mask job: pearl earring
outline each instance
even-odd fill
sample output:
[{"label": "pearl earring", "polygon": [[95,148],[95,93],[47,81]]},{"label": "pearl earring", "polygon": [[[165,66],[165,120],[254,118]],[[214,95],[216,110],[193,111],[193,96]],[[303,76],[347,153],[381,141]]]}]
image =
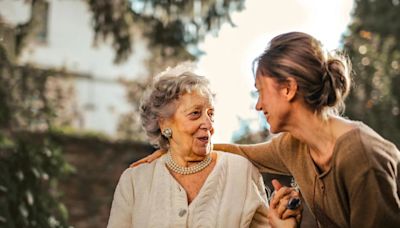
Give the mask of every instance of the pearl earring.
[{"label": "pearl earring", "polygon": [[171,128],[166,128],[162,130],[162,135],[167,138],[171,138],[172,136],[172,132]]}]

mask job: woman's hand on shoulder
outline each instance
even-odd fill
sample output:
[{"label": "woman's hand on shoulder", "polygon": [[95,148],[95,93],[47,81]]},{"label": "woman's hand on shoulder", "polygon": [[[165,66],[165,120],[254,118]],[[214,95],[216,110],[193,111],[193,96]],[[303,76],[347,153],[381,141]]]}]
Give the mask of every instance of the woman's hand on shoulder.
[{"label": "woman's hand on shoulder", "polygon": [[131,164],[130,165],[131,168],[139,165],[145,163],[150,163],[160,157],[164,154],[166,153],[166,151],[159,149],[151,154]]}]

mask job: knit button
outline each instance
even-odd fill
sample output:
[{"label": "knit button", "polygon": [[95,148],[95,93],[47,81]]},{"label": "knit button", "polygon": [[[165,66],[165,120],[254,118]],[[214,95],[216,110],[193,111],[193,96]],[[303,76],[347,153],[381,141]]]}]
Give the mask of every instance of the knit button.
[{"label": "knit button", "polygon": [[183,209],[182,208],[179,212],[179,216],[182,217],[186,214],[187,210]]}]

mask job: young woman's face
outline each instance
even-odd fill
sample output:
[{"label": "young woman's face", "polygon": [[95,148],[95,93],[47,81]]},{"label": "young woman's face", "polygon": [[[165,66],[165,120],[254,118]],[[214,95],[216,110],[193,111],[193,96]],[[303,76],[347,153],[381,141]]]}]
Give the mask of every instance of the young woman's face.
[{"label": "young woman's face", "polygon": [[270,126],[271,133],[278,133],[282,131],[287,121],[289,110],[289,106],[287,101],[284,95],[286,89],[279,85],[272,77],[260,75],[257,75],[256,78],[255,86],[259,94],[258,99],[256,106],[256,110],[263,112],[266,119]]},{"label": "young woman's face", "polygon": [[191,93],[186,93],[179,98],[177,108],[174,115],[169,119],[166,122],[165,126],[172,129],[172,137],[170,140],[170,145],[172,150],[179,150],[179,153],[189,156],[201,157],[206,155],[212,150],[211,137],[214,132],[213,123],[214,119],[214,107],[211,100],[207,97],[196,91],[192,91]]}]

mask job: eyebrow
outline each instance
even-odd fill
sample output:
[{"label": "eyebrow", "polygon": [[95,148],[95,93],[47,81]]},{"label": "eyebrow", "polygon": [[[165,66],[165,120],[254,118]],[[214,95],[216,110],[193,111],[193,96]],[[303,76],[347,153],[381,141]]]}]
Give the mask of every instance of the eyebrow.
[{"label": "eyebrow", "polygon": [[201,105],[193,105],[189,107],[185,109],[184,108],[184,112],[186,112],[193,109],[199,108]]},{"label": "eyebrow", "polygon": [[[193,109],[203,108],[201,107],[205,105],[193,105],[183,110],[185,112],[189,111]],[[210,109],[215,110],[215,107],[212,105],[210,105]]]}]

